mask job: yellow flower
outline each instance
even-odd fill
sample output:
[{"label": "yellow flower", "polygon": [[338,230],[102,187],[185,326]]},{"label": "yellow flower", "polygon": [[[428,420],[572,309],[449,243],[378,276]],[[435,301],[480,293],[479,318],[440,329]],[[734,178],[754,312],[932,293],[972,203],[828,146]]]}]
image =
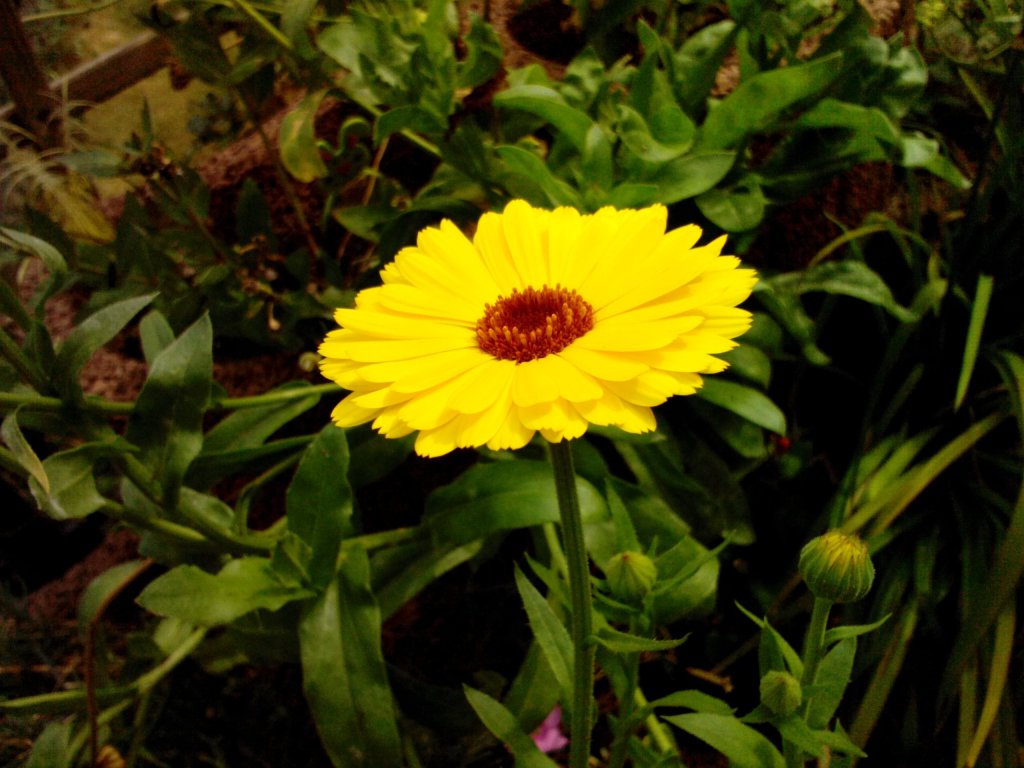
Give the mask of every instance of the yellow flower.
[{"label": "yellow flower", "polygon": [[403,249],[381,272],[383,285],[359,292],[354,309],[339,309],[334,316],[341,328],[329,333],[320,348],[322,373],[351,391],[332,412],[333,421],[346,428],[373,420],[373,427],[389,438],[419,432],[414,448],[422,456],[440,456],[458,447],[520,448],[538,432],[552,443],[581,436],[590,424],[613,425],[633,434],[655,429],[652,408],[673,395],[693,394],[702,384],[701,374],[721,372],[727,364],[713,356],[735,347],[733,340],[750,326],[751,314],[735,307],[749,295],[756,278],[733,257],[720,255],[725,237],[697,248],[701,228],[691,225],[666,232],[667,210],[661,205],[638,210],[603,209],[589,216],[568,208],[541,211],[517,199],[501,213],[483,214],[471,242],[450,220],[420,231],[416,245]]}]

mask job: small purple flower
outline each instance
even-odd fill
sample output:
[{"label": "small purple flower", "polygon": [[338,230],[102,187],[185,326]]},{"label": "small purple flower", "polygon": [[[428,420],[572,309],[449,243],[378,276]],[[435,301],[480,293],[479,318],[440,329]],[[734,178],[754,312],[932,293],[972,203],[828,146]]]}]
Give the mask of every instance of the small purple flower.
[{"label": "small purple flower", "polygon": [[537,746],[542,752],[550,754],[558,751],[567,745],[569,741],[560,729],[561,717],[561,706],[556,706],[536,730],[532,733],[532,737]]}]

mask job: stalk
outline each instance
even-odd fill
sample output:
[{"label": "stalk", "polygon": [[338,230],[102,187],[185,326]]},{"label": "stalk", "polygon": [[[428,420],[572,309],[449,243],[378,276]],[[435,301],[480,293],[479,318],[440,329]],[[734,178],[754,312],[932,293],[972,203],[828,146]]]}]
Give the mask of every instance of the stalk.
[{"label": "stalk", "polygon": [[563,544],[568,567],[571,614],[570,633],[574,650],[573,695],[570,729],[570,768],[587,768],[590,752],[591,718],[595,651],[590,639],[592,633],[590,577],[575,479],[571,442],[565,440],[550,444],[550,449],[561,521]]}]

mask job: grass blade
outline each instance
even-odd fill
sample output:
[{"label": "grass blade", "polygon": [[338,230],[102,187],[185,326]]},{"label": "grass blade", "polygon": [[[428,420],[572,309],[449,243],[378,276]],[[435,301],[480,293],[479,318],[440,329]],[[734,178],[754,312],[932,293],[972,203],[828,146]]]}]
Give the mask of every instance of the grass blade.
[{"label": "grass blade", "polygon": [[993,279],[990,275],[980,274],[978,279],[974,301],[972,306],[964,352],[954,403],[954,410],[959,410],[964,400],[977,358],[983,329],[993,289]]}]

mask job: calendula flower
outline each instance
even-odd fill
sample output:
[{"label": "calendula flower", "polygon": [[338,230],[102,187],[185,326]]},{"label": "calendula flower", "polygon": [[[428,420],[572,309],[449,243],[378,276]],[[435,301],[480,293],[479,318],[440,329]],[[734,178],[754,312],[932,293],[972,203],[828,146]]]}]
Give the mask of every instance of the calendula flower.
[{"label": "calendula flower", "polygon": [[702,375],[722,371],[727,365],[714,355],[728,351],[750,324],[751,315],[736,306],[748,296],[756,279],[753,271],[739,268],[738,258],[721,255],[724,237],[698,247],[701,229],[692,225],[666,232],[667,212],[663,205],[636,210],[603,209],[589,216],[565,207],[548,212],[514,200],[500,213],[483,214],[471,241],[450,220],[420,231],[416,245],[405,248],[381,272],[383,284],[358,293],[354,308],[335,311],[340,328],[329,333],[320,348],[322,373],[352,392],[334,408],[332,419],[343,428],[369,422],[385,436],[395,438],[418,432],[414,449],[422,456],[439,456],[459,447],[520,448],[538,432],[552,443],[581,436],[590,424],[615,426],[636,434],[656,428],[652,408],[674,395],[694,394],[702,383]]}]

